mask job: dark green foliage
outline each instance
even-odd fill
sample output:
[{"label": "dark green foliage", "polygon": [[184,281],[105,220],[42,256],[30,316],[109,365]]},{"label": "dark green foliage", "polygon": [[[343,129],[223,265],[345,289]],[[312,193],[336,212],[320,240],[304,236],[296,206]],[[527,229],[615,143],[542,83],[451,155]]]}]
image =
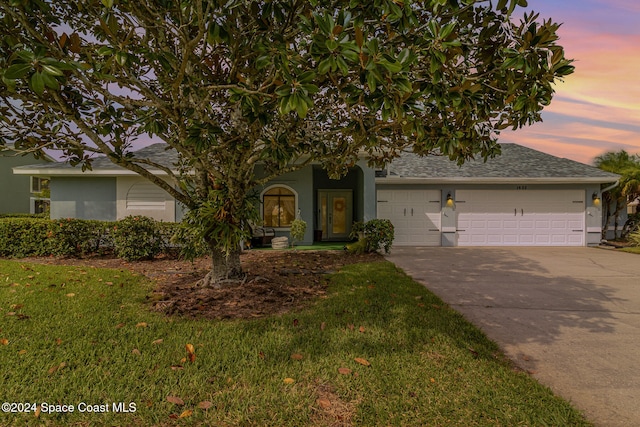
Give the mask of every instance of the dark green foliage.
[{"label": "dark green foliage", "polygon": [[0,220],[0,256],[20,257],[35,256],[44,256],[50,254],[50,245],[48,241],[48,234],[50,230],[51,221],[45,219],[25,218],[4,218]]},{"label": "dark green foliage", "polygon": [[386,253],[389,253],[394,239],[394,227],[390,220],[384,219],[375,219],[362,223],[354,223],[352,230],[352,237],[359,237],[359,241],[346,247],[348,251],[358,254],[368,252],[376,252],[382,247]]},{"label": "dark green foliage", "polygon": [[76,219],[60,219],[52,220],[34,217],[14,217],[0,218],[0,256],[21,258],[32,256],[66,256],[79,257],[113,250],[118,257],[128,260],[150,259],[162,253],[172,255],[183,246],[191,241],[184,236],[180,239],[174,238],[180,228],[179,224],[158,222],[148,217],[129,217],[117,222],[112,222]]},{"label": "dark green foliage", "polygon": [[128,261],[134,261],[148,259],[152,259],[162,251],[162,243],[161,234],[155,220],[142,216],[128,216],[114,225],[112,230],[114,246],[114,251],[117,256]]},{"label": "dark green foliage", "polygon": [[81,256],[97,252],[99,249],[102,237],[105,235],[108,224],[103,222],[68,218],[49,221],[49,227],[47,233],[47,239],[49,254],[56,256]]}]

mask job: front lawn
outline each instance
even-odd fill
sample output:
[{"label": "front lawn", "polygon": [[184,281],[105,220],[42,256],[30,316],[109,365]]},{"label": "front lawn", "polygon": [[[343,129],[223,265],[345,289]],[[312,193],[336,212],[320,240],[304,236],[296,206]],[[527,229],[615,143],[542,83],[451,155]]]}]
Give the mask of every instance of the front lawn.
[{"label": "front lawn", "polygon": [[[589,425],[576,410],[527,375],[514,369],[484,335],[444,303],[387,262],[348,265],[330,278],[328,296],[301,312],[252,320],[220,321],[171,318],[150,311],[146,298],[153,286],[145,279],[125,271],[63,266],[48,266],[0,260],[0,402],[16,402],[11,409],[31,410],[38,405],[38,413],[0,413],[0,425],[120,425],[367,426],[441,426]],[[54,410],[70,410],[72,404],[74,412],[49,413]]]},{"label": "front lawn", "polygon": [[640,247],[636,246],[634,247],[626,247],[621,249],[621,251],[631,253],[640,254]]}]

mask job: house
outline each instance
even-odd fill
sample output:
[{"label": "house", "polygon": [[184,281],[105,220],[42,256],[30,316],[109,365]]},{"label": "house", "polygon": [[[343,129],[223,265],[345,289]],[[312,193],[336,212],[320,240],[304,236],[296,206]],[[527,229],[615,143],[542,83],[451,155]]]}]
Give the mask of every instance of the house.
[{"label": "house", "polygon": [[[36,160],[32,154],[22,155],[13,150],[13,146],[4,146],[0,148],[0,214],[31,213],[40,213],[45,211],[49,204],[48,193],[48,179],[46,176],[36,177],[14,175],[12,169],[15,167],[33,164]],[[46,162],[54,162],[52,158],[48,156],[44,158]]]},{"label": "house", "polygon": [[[395,246],[500,246],[505,245],[542,246],[585,246],[599,243],[602,223],[601,192],[617,182],[618,176],[581,163],[553,156],[515,144],[502,144],[502,155],[486,162],[479,160],[468,161],[461,168],[443,156],[420,157],[406,152],[381,171],[375,171],[360,160],[341,180],[332,180],[321,167],[314,165],[278,177],[256,191],[260,199],[260,212],[265,226],[275,229],[278,235],[288,235],[290,223],[298,215],[309,224],[303,244],[317,240],[348,240],[353,222],[379,218],[390,219],[395,227]],[[114,165],[103,157],[93,162],[93,170],[85,172],[63,163],[17,167],[13,172],[23,175],[51,177],[51,216],[112,220],[135,214],[150,216],[162,221],[180,221],[185,210],[166,193],[133,173]],[[161,143],[141,149],[138,153],[165,164],[176,162],[175,152]]]}]

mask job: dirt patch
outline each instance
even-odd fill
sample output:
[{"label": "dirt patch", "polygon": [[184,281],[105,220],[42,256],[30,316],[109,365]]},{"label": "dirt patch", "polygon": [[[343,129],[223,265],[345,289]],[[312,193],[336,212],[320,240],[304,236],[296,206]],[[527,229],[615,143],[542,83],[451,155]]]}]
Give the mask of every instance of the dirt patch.
[{"label": "dirt patch", "polygon": [[125,269],[145,276],[155,281],[157,285],[149,300],[152,309],[170,315],[177,315],[195,318],[233,319],[262,317],[286,312],[304,307],[310,301],[326,294],[326,275],[339,270],[348,264],[381,260],[381,256],[376,254],[351,255],[341,251],[269,251],[253,250],[244,252],[241,256],[241,262],[247,277],[241,285],[220,289],[198,288],[194,284],[206,274],[212,262],[206,257],[191,262],[170,258],[160,258],[152,261],[130,262],[111,257],[93,257],[81,259],[32,258],[28,261],[50,264],[79,265],[103,268]]},{"label": "dirt patch", "polygon": [[336,393],[334,387],[330,384],[318,381],[316,388],[316,393],[317,397],[315,406],[313,406],[312,425],[326,427],[351,427],[353,418],[358,402],[344,402]]}]

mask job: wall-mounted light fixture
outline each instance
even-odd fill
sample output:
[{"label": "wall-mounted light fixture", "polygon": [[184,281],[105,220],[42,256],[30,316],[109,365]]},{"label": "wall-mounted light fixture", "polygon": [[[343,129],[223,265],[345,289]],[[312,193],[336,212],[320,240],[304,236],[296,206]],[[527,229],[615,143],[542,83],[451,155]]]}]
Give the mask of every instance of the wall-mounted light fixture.
[{"label": "wall-mounted light fixture", "polygon": [[599,206],[600,204],[600,198],[597,192],[594,192],[592,195],[592,199],[594,207],[595,206]]},{"label": "wall-mounted light fixture", "polygon": [[453,207],[454,203],[454,201],[450,192],[447,194],[446,201],[446,206],[449,207]]}]

